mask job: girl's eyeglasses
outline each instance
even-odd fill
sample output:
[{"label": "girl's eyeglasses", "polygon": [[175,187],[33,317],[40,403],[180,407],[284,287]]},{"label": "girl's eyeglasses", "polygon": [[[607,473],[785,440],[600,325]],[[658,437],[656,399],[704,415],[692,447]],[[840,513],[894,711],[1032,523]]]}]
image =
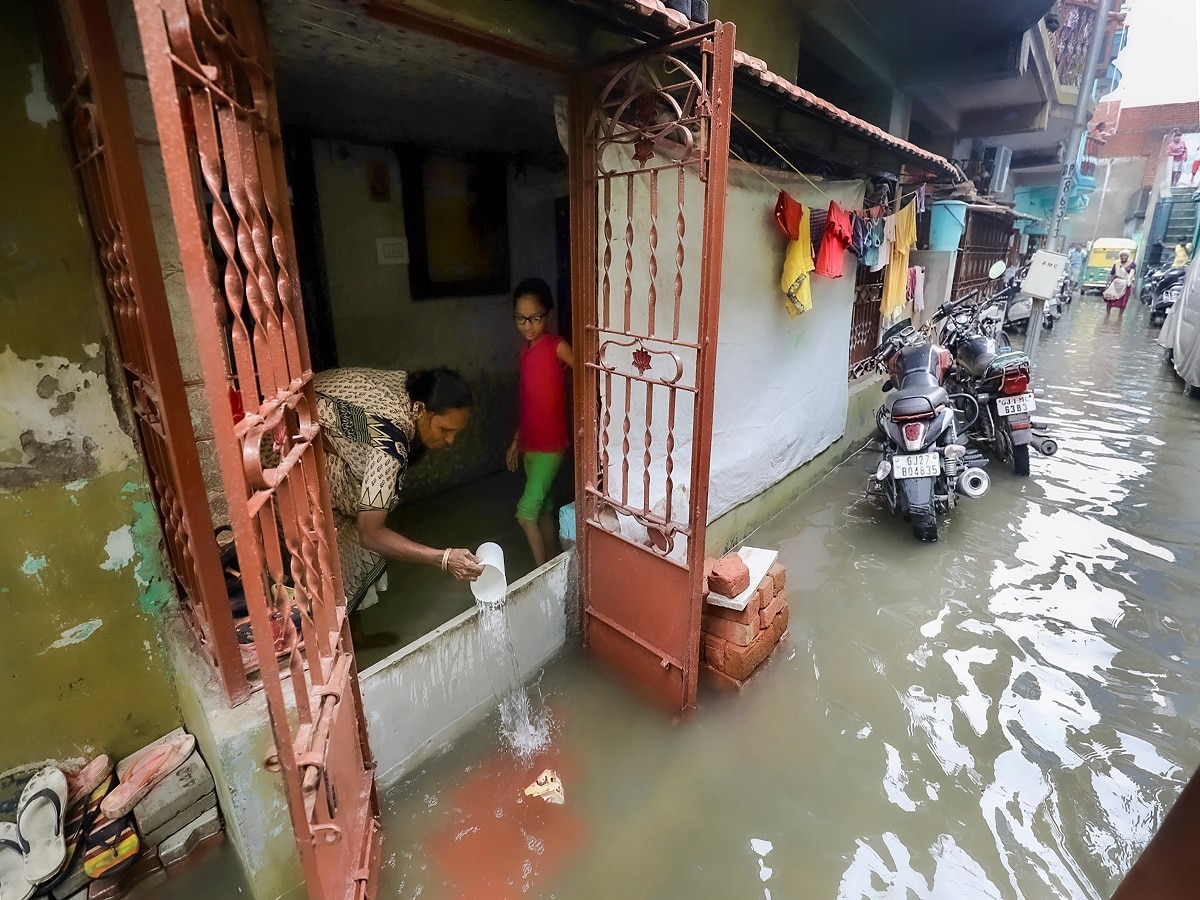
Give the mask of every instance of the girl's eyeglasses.
[{"label": "girl's eyeglasses", "polygon": [[546,319],[548,314],[538,314],[530,316],[515,315],[513,316],[515,323],[518,325],[530,324],[535,326],[540,324]]}]

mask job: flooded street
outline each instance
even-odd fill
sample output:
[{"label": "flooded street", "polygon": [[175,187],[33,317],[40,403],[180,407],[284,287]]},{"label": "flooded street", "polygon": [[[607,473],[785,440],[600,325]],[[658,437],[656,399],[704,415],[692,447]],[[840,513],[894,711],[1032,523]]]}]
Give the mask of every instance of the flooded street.
[{"label": "flooded street", "polygon": [[[1040,348],[1038,416],[1063,447],[1057,458],[1033,458],[1033,477],[1022,481],[992,467],[993,489],[982,501],[962,503],[933,546],[913,541],[909,527],[863,498],[865,455],[850,460],[752,538],[752,545],[778,548],[787,567],[792,615],[790,637],[741,696],[704,693],[694,720],[675,725],[613,683],[583,656],[562,656],[529,691],[553,716],[551,747],[531,760],[516,759],[500,739],[496,714],[383,798],[386,833],[381,898],[773,898],[1107,898],[1200,761],[1197,723],[1200,568],[1200,483],[1193,474],[1200,449],[1200,403],[1187,399],[1160,359],[1140,307],[1107,322],[1097,299],[1076,302]],[[140,899],[238,896],[244,884],[227,849],[188,874],[135,892]],[[555,807],[521,793],[548,766],[562,777],[566,803]]]},{"label": "flooded street", "polygon": [[[993,489],[981,502],[963,502],[935,545],[918,544],[905,525],[863,498],[865,456],[853,458],[753,537],[752,545],[778,548],[787,567],[792,615],[790,637],[741,697],[706,694],[692,722],[674,726],[621,690],[583,658],[561,658],[532,691],[552,708],[556,730],[550,751],[530,761],[515,760],[500,744],[495,716],[386,797],[383,897],[489,897],[1105,897],[1115,887],[1200,759],[1195,733],[1200,612],[1197,608],[1200,483],[1193,474],[1200,447],[1200,404],[1187,399],[1161,361],[1139,306],[1108,322],[1097,299],[1076,300],[1038,354],[1039,418],[1063,447],[1058,457],[1033,459],[1033,478],[1019,480],[992,467]],[[545,765],[558,770],[566,790],[564,807],[519,798]]]}]

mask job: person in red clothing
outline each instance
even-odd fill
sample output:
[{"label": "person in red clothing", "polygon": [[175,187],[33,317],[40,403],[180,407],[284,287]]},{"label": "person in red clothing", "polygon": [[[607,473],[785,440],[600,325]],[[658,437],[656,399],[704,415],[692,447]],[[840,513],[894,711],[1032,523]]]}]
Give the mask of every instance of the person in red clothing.
[{"label": "person in red clothing", "polygon": [[509,471],[516,471],[523,458],[526,480],[525,490],[517,505],[516,517],[528,540],[536,565],[540,566],[559,552],[558,532],[552,494],[553,482],[570,442],[567,420],[567,393],[566,372],[574,366],[573,350],[565,339],[548,331],[550,314],[554,304],[549,286],[542,279],[530,278],[520,282],[513,291],[514,321],[525,342],[520,354],[519,406],[518,429],[508,449],[506,461]]}]

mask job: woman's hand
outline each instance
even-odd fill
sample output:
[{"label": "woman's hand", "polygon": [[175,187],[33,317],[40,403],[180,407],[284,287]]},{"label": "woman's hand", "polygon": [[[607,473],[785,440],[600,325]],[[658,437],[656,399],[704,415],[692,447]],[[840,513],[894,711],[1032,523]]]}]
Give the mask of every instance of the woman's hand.
[{"label": "woman's hand", "polygon": [[482,574],[483,567],[478,558],[467,549],[452,549],[448,555],[446,568],[456,580],[473,582]]},{"label": "woman's hand", "polygon": [[515,438],[507,450],[506,457],[506,464],[509,471],[513,473],[517,471],[520,458],[520,453],[518,443]]}]

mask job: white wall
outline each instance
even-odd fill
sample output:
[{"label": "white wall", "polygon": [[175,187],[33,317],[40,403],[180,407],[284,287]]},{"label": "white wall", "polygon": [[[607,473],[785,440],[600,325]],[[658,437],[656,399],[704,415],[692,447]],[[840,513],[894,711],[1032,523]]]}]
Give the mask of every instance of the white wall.
[{"label": "white wall", "polygon": [[[778,192],[746,165],[731,165],[727,195],[708,517],[710,521],[769,487],[834,442],[844,431],[848,402],[847,365],[856,263],[847,251],[840,280],[813,276],[814,309],[795,320],[788,318],[780,285],[786,240],[772,218]],[[601,439],[609,451],[605,482],[611,494],[633,506],[664,512],[668,436],[674,436],[672,520],[686,523],[693,413],[690,393],[678,391],[673,429],[668,424],[667,390],[656,386],[648,424],[646,386],[636,383],[626,404],[624,379],[614,379],[611,392],[601,377]],[[598,299],[602,326],[604,321],[604,255],[611,250],[609,297],[610,327],[644,334],[649,326],[650,189],[644,173],[634,178],[632,245],[626,235],[628,196],[620,180],[614,185],[609,216],[613,238],[608,246],[602,200],[598,226],[601,281]],[[659,182],[655,334],[669,338],[673,327],[677,208],[675,174],[662,173]],[[679,340],[695,343],[701,261],[703,187],[689,171],[685,183],[685,254]],[[820,190],[799,176],[765,169],[769,178],[804,204],[827,208],[831,198],[847,209],[862,206],[863,182],[820,183]],[[666,351],[674,352],[682,371],[679,384],[695,384],[695,353],[685,348],[647,341],[654,364],[647,377],[670,378],[676,365]],[[606,360],[629,372],[632,349],[619,347],[622,337],[602,334]],[[627,256],[630,260],[631,317],[627,327],[624,320]],[[622,516],[622,532],[636,540],[645,537],[640,528]],[[645,455],[650,457],[649,495],[644,489]],[[682,559],[685,545],[681,539],[671,557]],[[604,403],[610,416],[605,442]],[[628,494],[622,460],[628,458]]]},{"label": "white wall", "polygon": [[[407,501],[503,468],[503,456],[516,422],[516,388],[520,336],[514,327],[509,294],[413,300],[407,264],[380,264],[376,238],[406,238],[402,179],[392,150],[332,140],[314,140],[313,154],[329,293],[339,365],[402,369],[447,366],[459,370],[472,386],[477,399],[471,425],[451,450],[429,455],[409,471],[404,494]],[[555,198],[566,194],[565,177],[531,165],[518,172],[510,167],[507,184],[511,283],[534,275],[556,285]],[[389,169],[390,197],[387,201],[370,200],[365,166],[372,161],[384,162]]]},{"label": "white wall", "polygon": [[[813,310],[791,320],[785,311],[780,284],[786,241],[773,220],[777,192],[747,166],[734,162],[729,173],[709,506],[709,521],[768,488],[833,443],[844,432],[848,403],[847,372],[856,260],[846,251],[842,278],[833,280],[813,275]],[[831,198],[847,210],[862,207],[863,182],[819,182],[823,194],[799,176],[768,169],[768,178],[806,206],[827,208]]]}]

